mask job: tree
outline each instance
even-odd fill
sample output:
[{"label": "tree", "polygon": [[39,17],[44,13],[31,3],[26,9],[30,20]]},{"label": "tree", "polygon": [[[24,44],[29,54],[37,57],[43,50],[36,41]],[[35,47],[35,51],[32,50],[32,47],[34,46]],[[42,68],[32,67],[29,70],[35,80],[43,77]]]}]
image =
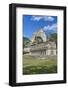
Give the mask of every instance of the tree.
[{"label": "tree", "polygon": [[23,37],[23,48],[27,48],[30,42],[30,39],[26,37]]},{"label": "tree", "polygon": [[50,41],[54,41],[56,44],[57,47],[57,33],[54,33],[49,35],[49,39]]},{"label": "tree", "polygon": [[57,33],[52,33],[54,34],[50,34],[49,39],[51,41],[57,41]]}]

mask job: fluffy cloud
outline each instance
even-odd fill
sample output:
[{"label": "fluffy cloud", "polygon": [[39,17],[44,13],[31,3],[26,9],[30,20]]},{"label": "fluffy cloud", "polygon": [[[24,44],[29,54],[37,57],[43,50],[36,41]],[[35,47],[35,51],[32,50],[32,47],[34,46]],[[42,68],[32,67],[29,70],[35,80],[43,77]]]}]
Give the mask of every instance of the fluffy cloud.
[{"label": "fluffy cloud", "polygon": [[42,19],[42,17],[40,16],[32,16],[31,20],[36,21],[38,21]]},{"label": "fluffy cloud", "polygon": [[55,19],[53,17],[49,16],[32,16],[31,20],[36,21],[38,21],[42,19],[42,20],[47,21],[53,21]]},{"label": "fluffy cloud", "polygon": [[53,21],[55,19],[53,17],[49,16],[45,16],[43,19],[46,21]]},{"label": "fluffy cloud", "polygon": [[51,30],[56,31],[57,29],[57,24],[54,24],[52,25],[43,26],[45,27],[42,29],[47,30]]}]

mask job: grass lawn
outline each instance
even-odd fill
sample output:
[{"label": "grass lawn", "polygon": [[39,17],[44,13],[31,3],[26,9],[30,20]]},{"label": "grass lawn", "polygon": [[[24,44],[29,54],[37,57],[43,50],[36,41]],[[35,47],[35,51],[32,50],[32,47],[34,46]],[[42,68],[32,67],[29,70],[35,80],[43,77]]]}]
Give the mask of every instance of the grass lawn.
[{"label": "grass lawn", "polygon": [[57,57],[56,56],[52,56],[48,57],[49,56],[45,57],[41,57],[43,58],[39,57],[32,56],[26,55],[24,55],[23,60],[23,70],[22,70],[24,75],[33,74],[44,74],[53,73],[57,73]]}]

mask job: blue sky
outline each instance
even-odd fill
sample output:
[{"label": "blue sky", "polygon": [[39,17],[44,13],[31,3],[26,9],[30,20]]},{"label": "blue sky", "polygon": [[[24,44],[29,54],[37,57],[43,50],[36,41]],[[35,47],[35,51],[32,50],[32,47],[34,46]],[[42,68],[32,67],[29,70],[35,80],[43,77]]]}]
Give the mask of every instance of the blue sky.
[{"label": "blue sky", "polygon": [[24,25],[23,29],[22,29],[25,37],[31,38],[33,33],[34,32],[41,28],[45,31],[46,34],[54,33],[57,32],[57,16],[47,16],[33,15],[23,15],[23,18],[22,19],[23,23],[22,24]]}]

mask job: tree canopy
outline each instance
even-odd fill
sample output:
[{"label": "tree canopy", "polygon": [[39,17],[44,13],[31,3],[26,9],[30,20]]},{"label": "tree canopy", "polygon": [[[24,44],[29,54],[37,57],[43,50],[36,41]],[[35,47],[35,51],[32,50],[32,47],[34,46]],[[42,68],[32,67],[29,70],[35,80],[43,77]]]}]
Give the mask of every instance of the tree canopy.
[{"label": "tree canopy", "polygon": [[52,33],[54,34],[50,34],[49,39],[50,41],[54,41],[57,42],[57,33]]},{"label": "tree canopy", "polygon": [[54,41],[56,44],[57,47],[57,33],[52,33],[54,34],[50,34],[49,39],[50,41]]},{"label": "tree canopy", "polygon": [[27,48],[30,42],[30,39],[26,37],[23,37],[23,48]]}]

